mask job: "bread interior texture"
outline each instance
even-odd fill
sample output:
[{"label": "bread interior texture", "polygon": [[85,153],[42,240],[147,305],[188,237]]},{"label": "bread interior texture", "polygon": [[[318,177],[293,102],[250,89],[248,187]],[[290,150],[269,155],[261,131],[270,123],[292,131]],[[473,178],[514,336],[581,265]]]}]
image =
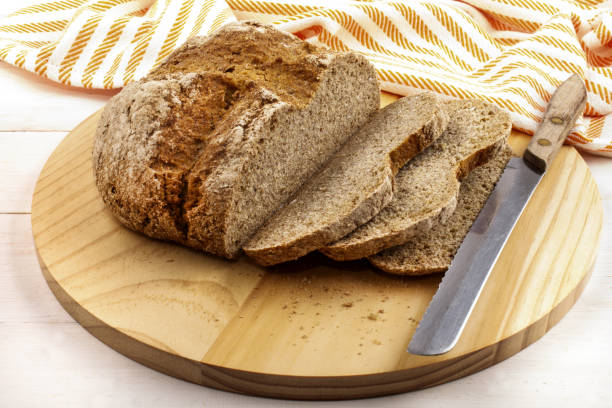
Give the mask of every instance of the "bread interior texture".
[{"label": "bread interior texture", "polygon": [[[230,42],[222,35],[208,38],[204,43],[186,47],[174,54],[161,66],[150,74],[150,79],[163,81],[181,74],[190,73],[197,76],[178,96],[178,100],[169,104],[177,111],[172,123],[163,127],[165,132],[176,134],[166,139],[171,146],[160,148],[161,155],[151,163],[151,168],[158,171],[170,170],[171,202],[176,204],[172,210],[177,226],[184,235],[183,239],[210,252],[229,257],[236,256],[244,242],[333,154],[379,105],[379,91],[373,69],[365,59],[352,54],[338,54],[315,63],[314,56],[321,51],[304,41],[287,53],[282,42],[269,35],[258,37],[259,44]],[[177,149],[177,140],[189,141]]]}]

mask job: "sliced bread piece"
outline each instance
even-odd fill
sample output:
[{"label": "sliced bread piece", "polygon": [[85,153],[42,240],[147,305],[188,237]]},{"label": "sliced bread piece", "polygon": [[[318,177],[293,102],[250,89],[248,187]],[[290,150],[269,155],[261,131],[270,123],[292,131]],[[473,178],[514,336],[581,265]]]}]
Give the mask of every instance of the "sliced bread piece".
[{"label": "sliced bread piece", "polygon": [[371,220],[339,240],[321,249],[324,254],[335,260],[349,260],[362,258],[376,253],[386,248],[398,245],[444,221],[452,214],[455,208],[461,180],[474,168],[484,163],[504,145],[511,129],[511,120],[506,112],[490,104],[476,100],[451,100],[444,103],[444,108],[450,119],[444,134],[429,147],[403,167],[395,178],[396,188],[392,201]]},{"label": "sliced bread piece", "polygon": [[404,275],[422,275],[446,271],[463,240],[489,196],[512,154],[511,150],[507,145],[488,162],[488,163],[472,171],[462,184],[456,209],[447,221],[399,246],[387,249],[367,258],[373,265],[382,270],[393,274]]},{"label": "sliced bread piece", "polygon": [[391,199],[393,192],[393,179],[400,167],[442,134],[448,118],[436,96],[430,93],[424,93],[403,98],[378,111],[318,173],[303,186],[294,198],[265,224],[243,248],[246,254],[262,265],[271,265],[295,259],[321,247],[343,236],[368,220],[380,211]]},{"label": "sliced bread piece", "polygon": [[108,103],[99,122],[93,152],[94,169],[96,184],[104,202],[117,219],[128,227],[152,237],[172,241],[229,258],[237,257],[244,242],[332,156],[345,142],[379,107],[380,93],[374,66],[364,57],[354,53],[340,53],[316,47],[274,27],[253,22],[230,23],[211,36],[191,38],[174,52],[157,68],[144,78],[129,84]]}]

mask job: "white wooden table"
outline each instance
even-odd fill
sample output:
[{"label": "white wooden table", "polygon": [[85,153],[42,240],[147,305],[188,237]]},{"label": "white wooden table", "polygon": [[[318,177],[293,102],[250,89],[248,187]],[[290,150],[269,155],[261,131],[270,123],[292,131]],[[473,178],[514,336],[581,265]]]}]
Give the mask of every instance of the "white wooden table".
[{"label": "white wooden table", "polygon": [[[276,407],[316,405],[314,403],[273,400],[237,395],[206,388],[163,375],[128,359],[109,348],[88,333],[65,312],[51,293],[42,277],[35,253],[30,224],[31,195],[39,172],[50,153],[68,132],[89,115],[102,107],[114,91],[87,91],[61,86],[0,62],[0,407],[97,407],[118,406],[186,407],[233,406]],[[560,323],[536,343],[502,363],[474,375],[443,385],[422,391],[370,400],[327,403],[339,406],[375,405],[380,407],[547,407],[612,407],[612,159],[585,155],[604,199],[605,222],[599,254],[591,280],[579,301]],[[0,16],[34,0],[0,3]]]}]

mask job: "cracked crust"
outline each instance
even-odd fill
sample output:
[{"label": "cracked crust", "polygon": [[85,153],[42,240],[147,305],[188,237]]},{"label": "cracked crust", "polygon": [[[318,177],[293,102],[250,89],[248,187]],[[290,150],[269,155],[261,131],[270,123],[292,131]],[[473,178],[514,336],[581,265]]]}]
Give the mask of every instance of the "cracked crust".
[{"label": "cracked crust", "polygon": [[242,244],[313,173],[379,105],[379,90],[374,69],[363,57],[350,53],[337,53],[319,49],[288,34],[258,23],[230,23],[212,36],[193,38],[175,52],[158,68],[142,80],[129,84],[109,102],[103,113],[97,130],[93,154],[95,182],[107,207],[127,227],[155,238],[169,240],[229,258],[238,255]]}]

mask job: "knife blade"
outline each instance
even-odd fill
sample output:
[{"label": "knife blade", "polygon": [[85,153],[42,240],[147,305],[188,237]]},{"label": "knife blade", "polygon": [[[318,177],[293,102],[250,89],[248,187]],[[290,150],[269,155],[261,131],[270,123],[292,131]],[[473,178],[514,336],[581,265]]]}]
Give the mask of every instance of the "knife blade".
[{"label": "knife blade", "polygon": [[550,99],[547,109],[522,158],[515,157],[510,160],[498,182],[463,241],[443,278],[437,291],[430,303],[409,344],[408,352],[421,355],[436,355],[448,352],[455,346],[464,328],[482,290],[510,234],[526,205],[585,106],[586,102],[586,89],[580,77],[574,74],[559,86]]}]

